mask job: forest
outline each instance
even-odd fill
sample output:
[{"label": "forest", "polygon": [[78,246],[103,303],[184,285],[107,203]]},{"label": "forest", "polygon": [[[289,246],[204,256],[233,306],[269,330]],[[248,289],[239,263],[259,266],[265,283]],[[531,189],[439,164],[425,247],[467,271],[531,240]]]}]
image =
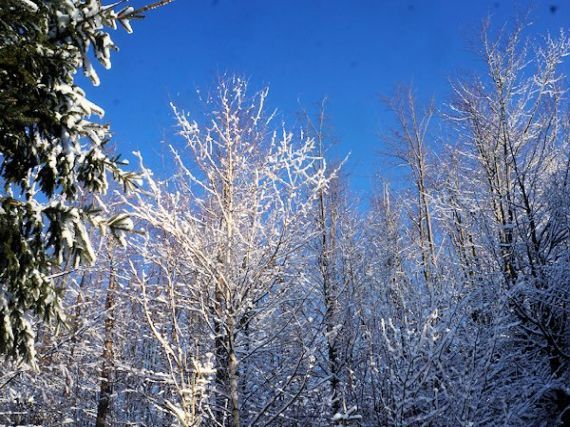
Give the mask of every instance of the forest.
[{"label": "forest", "polygon": [[352,189],[349,150],[334,145],[326,102],[288,118],[273,109],[269,87],[255,85],[256,79],[227,74],[215,79],[195,112],[170,105],[175,131],[167,147],[168,167],[152,171],[143,155],[136,152],[137,164],[126,165],[112,141],[100,107],[89,101],[74,74],[81,71],[97,86],[100,82],[93,61],[108,69],[114,45],[108,31],[118,27],[131,32],[131,20],[167,11],[169,0],[150,3],[138,9],[121,3],[104,7],[99,0],[4,0],[0,6],[0,379],[0,425],[85,426],[570,426],[570,114],[566,74],[570,37],[563,32],[530,38],[525,20],[503,28],[491,21],[482,22],[476,53],[479,67],[449,82],[452,96],[443,102],[422,102],[412,86],[400,86],[380,102],[391,111],[395,126],[381,136],[383,153],[370,153],[405,170],[401,177],[379,176],[366,199]]}]

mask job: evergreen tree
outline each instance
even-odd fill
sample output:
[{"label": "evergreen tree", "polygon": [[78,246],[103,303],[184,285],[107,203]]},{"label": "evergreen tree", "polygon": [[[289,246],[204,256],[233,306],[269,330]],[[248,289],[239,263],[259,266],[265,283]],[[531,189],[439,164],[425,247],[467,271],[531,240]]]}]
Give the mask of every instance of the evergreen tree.
[{"label": "evergreen tree", "polygon": [[123,215],[105,218],[96,202],[84,207],[80,202],[84,193],[104,193],[108,186],[107,177],[109,173],[127,189],[134,185],[134,175],[123,170],[120,158],[109,155],[105,148],[110,138],[108,126],[91,120],[91,116],[103,116],[104,111],[85,97],[85,92],[75,83],[75,74],[81,68],[94,85],[99,85],[99,79],[90,61],[92,56],[107,69],[111,67],[110,54],[116,48],[107,30],[120,25],[131,33],[130,20],[142,17],[144,12],[173,0],[162,0],[136,10],[132,7],[118,9],[119,3],[106,7],[98,0],[3,0],[0,6],[0,330],[0,353],[34,363],[34,334],[30,320],[36,318],[61,321],[60,292],[52,281],[57,267],[65,262],[68,266],[93,262],[94,253],[87,234],[88,227],[110,228],[114,234],[129,228],[129,220]]}]

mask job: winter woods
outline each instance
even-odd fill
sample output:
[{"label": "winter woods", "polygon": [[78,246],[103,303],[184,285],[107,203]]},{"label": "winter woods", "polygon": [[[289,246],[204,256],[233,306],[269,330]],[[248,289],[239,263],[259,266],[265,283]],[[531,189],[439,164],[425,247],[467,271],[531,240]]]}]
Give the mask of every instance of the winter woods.
[{"label": "winter woods", "polygon": [[[407,174],[391,186],[386,176],[373,187],[366,202],[352,192],[347,158],[332,156],[325,104],[315,116],[307,112],[295,123],[272,109],[268,88],[255,91],[251,82],[239,77],[220,78],[196,110],[170,105],[176,128],[165,170],[152,170],[141,154],[135,153],[137,174],[122,171],[103,147],[108,137],[104,126],[86,121],[88,103],[67,74],[39,87],[53,96],[42,96],[47,117],[15,97],[14,84],[26,85],[10,56],[39,52],[13,49],[14,40],[33,31],[14,28],[8,14],[18,12],[36,32],[35,18],[50,22],[51,7],[70,8],[80,2],[16,2],[0,16],[3,32],[13,32],[2,40],[2,109],[9,113],[1,119],[3,191],[0,215],[0,316],[0,342],[6,358],[0,371],[0,424],[23,425],[335,426],[569,425],[570,421],[570,310],[570,156],[567,88],[563,71],[570,44],[565,33],[530,42],[523,26],[495,36],[487,26],[482,30],[480,57],[484,72],[452,81],[449,101],[422,105],[411,88],[401,88],[384,100],[394,117],[394,128],[379,142],[384,152],[401,163]],[[71,68],[82,68],[97,83],[85,53],[90,43],[104,49],[95,53],[105,66],[110,45],[102,27],[121,21],[128,30],[130,11],[110,8],[81,19],[78,14],[57,14],[91,42],[70,48],[75,55]],[[121,184],[137,181],[136,190],[128,192],[105,178],[109,173]],[[114,226],[115,233],[100,233],[97,225]],[[56,315],[62,320],[56,324],[40,321]],[[78,207],[98,203],[99,210]]]}]

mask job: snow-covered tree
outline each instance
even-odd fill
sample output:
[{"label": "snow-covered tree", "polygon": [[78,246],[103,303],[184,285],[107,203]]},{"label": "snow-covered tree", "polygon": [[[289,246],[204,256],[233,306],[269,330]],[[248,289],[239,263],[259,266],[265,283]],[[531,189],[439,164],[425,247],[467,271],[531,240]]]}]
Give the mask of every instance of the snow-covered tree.
[{"label": "snow-covered tree", "polygon": [[[247,81],[235,77],[220,82],[213,96],[206,101],[210,110],[206,117],[193,119],[175,109],[184,147],[173,150],[176,173],[165,181],[158,181],[147,168],[142,166],[146,190],[139,193],[130,204],[133,217],[147,229],[147,237],[136,237],[132,244],[139,249],[141,265],[135,268],[134,281],[142,288],[142,300],[149,325],[162,350],[166,372],[174,387],[181,387],[176,401],[164,405],[185,425],[193,425],[196,416],[189,411],[196,407],[187,400],[193,369],[182,368],[212,354],[215,374],[209,387],[209,411],[203,414],[219,425],[236,426],[275,419],[297,399],[306,385],[305,373],[300,368],[309,355],[310,336],[303,336],[299,302],[303,300],[303,285],[307,280],[299,262],[303,248],[314,235],[309,219],[321,191],[326,190],[329,180],[316,148],[314,139],[272,125],[273,116],[264,113],[267,89],[251,96],[247,92]],[[154,313],[168,308],[164,318]],[[291,334],[300,339],[292,341]]]},{"label": "snow-covered tree", "polygon": [[414,90],[410,87],[400,87],[394,96],[385,100],[388,108],[392,111],[398,125],[385,140],[389,146],[389,155],[394,157],[403,163],[410,171],[413,190],[411,196],[410,204],[412,208],[409,216],[417,235],[414,240],[420,249],[422,271],[428,286],[433,286],[436,274],[436,253],[435,230],[432,217],[430,178],[431,173],[428,155],[430,125],[435,112],[435,106],[431,102],[424,111],[420,111],[415,98]]},{"label": "snow-covered tree", "polygon": [[[532,43],[524,38],[524,26],[520,25],[511,33],[492,38],[486,26],[483,32],[481,54],[488,74],[454,83],[454,100],[450,117],[455,121],[459,143],[451,156],[456,163],[448,183],[454,220],[453,243],[464,242],[457,251],[483,302],[489,300],[488,290],[493,289],[495,299],[503,301],[503,306],[472,312],[477,322],[492,324],[501,316],[510,323],[498,344],[501,354],[510,357],[496,359],[495,369],[507,368],[508,375],[497,381],[493,391],[507,401],[510,408],[504,419],[505,424],[533,424],[542,419],[554,424],[570,422],[570,394],[566,386],[570,374],[568,280],[560,274],[565,270],[567,278],[568,232],[559,209],[565,204],[559,199],[569,168],[566,88],[561,66],[570,52],[570,41],[565,34],[545,37],[542,43]],[[527,372],[519,378],[519,368]],[[509,385],[498,386],[503,380]],[[502,409],[496,408],[497,418]],[[524,388],[525,394],[517,395]]]},{"label": "snow-covered tree", "polygon": [[103,117],[103,110],[85,97],[85,92],[75,81],[75,73],[81,69],[96,86],[100,80],[91,61],[96,60],[107,69],[111,67],[111,52],[116,48],[107,30],[120,25],[131,33],[130,19],[142,17],[143,12],[169,2],[163,0],[136,10],[129,6],[118,10],[119,4],[105,6],[98,0],[5,0],[0,5],[0,183],[2,187],[0,197],[0,353],[34,363],[34,333],[29,322],[30,316],[61,321],[60,290],[56,288],[52,275],[62,263],[69,269],[81,263],[93,263],[95,255],[86,230],[91,226],[106,227],[116,231],[129,227],[124,217],[106,218],[98,212],[98,199],[94,197],[91,205],[82,205],[79,200],[82,193],[103,193],[107,190],[109,174],[126,189],[132,188],[134,175],[122,169],[119,156],[110,155],[106,147],[110,137],[108,126],[93,120],[92,116]]}]

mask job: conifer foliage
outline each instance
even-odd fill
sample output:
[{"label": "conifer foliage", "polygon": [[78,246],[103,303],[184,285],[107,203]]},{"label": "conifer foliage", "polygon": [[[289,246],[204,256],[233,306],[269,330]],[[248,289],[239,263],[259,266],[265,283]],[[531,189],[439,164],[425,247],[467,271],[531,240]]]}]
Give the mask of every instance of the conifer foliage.
[{"label": "conifer foliage", "polygon": [[131,33],[130,19],[141,18],[145,10],[168,2],[162,1],[136,10],[130,6],[121,8],[121,2],[106,7],[98,0],[4,0],[0,6],[0,329],[0,353],[34,363],[33,334],[30,321],[34,317],[61,320],[60,299],[53,281],[54,269],[65,261],[68,266],[94,262],[94,254],[86,229],[91,226],[110,228],[115,233],[128,227],[128,221],[124,216],[104,218],[97,203],[81,204],[85,193],[104,193],[108,186],[107,177],[109,173],[127,189],[133,186],[134,175],[123,170],[120,158],[109,155],[105,147],[110,138],[109,127],[93,120],[93,116],[103,117],[104,111],[86,98],[85,93],[75,80],[75,73],[81,68],[94,85],[99,85],[99,78],[89,58],[95,58],[106,70],[111,67],[110,54],[116,48],[107,30],[116,28],[118,24]]}]

